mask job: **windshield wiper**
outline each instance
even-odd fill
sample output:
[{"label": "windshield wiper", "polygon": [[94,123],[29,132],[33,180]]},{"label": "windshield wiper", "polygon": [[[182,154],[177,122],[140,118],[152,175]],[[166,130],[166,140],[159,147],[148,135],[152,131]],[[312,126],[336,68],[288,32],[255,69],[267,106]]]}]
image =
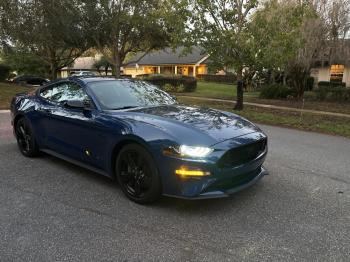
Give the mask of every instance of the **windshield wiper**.
[{"label": "windshield wiper", "polygon": [[112,109],[113,110],[120,110],[127,109],[136,108],[139,106],[122,106],[124,107],[120,107]]}]

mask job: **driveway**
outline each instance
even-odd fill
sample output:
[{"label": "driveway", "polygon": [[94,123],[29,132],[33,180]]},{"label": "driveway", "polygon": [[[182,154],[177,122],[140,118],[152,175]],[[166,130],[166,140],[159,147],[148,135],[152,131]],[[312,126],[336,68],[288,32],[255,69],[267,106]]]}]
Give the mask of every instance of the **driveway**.
[{"label": "driveway", "polygon": [[271,174],[254,186],[229,198],[200,201],[189,201],[165,198],[151,206],[140,206],[127,200],[115,182],[50,156],[33,159],[24,158],[19,152],[11,133],[8,114],[0,114],[0,261],[349,261],[350,253],[350,139],[269,126],[261,126],[269,136],[270,153],[265,165]]}]

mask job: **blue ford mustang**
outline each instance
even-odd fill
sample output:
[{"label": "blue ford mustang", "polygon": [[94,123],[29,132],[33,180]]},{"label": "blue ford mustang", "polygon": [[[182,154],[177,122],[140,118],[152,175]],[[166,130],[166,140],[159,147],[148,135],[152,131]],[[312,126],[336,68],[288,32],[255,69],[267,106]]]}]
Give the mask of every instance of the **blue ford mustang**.
[{"label": "blue ford mustang", "polygon": [[140,81],[106,78],[82,78],[72,77],[51,83],[30,94],[19,94],[12,100],[11,109],[13,127],[20,151],[24,156],[31,157],[37,156],[42,151],[69,161],[110,177],[116,178],[126,196],[137,203],[148,203],[156,200],[162,195],[194,199],[223,197],[238,191],[251,185],[267,174],[262,165],[267,153],[267,137],[259,128],[250,122],[232,113],[210,109],[191,107],[178,104],[173,97],[152,85]]}]

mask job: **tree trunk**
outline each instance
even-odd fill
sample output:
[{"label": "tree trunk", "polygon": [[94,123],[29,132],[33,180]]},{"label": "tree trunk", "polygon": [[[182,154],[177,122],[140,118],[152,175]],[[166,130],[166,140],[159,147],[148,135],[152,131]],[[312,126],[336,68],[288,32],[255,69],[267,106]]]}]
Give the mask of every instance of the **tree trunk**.
[{"label": "tree trunk", "polygon": [[286,80],[286,76],[284,72],[283,75],[283,86],[286,86],[287,85]]},{"label": "tree trunk", "polygon": [[117,54],[116,57],[114,59],[114,70],[115,76],[116,78],[120,78],[121,74],[121,60],[119,56]]},{"label": "tree trunk", "polygon": [[273,70],[271,72],[270,78],[270,82],[271,84],[275,84],[275,74]]},{"label": "tree trunk", "polygon": [[236,104],[234,108],[234,110],[243,110],[243,75],[243,69],[244,68],[240,67],[237,72],[237,99]]},{"label": "tree trunk", "polygon": [[57,71],[58,71],[56,66],[53,62],[50,66],[50,76],[51,80],[53,80],[57,79]]}]

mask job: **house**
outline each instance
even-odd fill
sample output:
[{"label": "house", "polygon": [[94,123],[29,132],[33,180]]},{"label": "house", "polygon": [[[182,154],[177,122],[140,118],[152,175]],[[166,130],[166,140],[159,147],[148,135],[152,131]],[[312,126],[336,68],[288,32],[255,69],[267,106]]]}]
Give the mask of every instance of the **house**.
[{"label": "house", "polygon": [[207,74],[208,70],[208,60],[209,56],[198,47],[193,47],[191,52],[184,53],[184,47],[179,47],[174,50],[170,48],[166,48],[162,50],[156,51],[151,52],[146,54],[142,53],[136,54],[123,68],[123,73],[126,75],[130,75],[133,77],[144,74],[177,74],[189,76],[195,76],[199,74]]},{"label": "house", "polygon": [[342,82],[346,84],[346,87],[350,87],[350,39],[338,41],[323,51],[319,57],[315,61],[311,70],[311,75],[315,80],[315,84],[321,81]]},{"label": "house", "polygon": [[346,84],[346,87],[350,87],[350,66],[342,64],[334,64],[324,63],[324,64],[312,68],[311,71],[311,75],[315,80],[316,83],[321,82],[319,81],[342,82]]},{"label": "house", "polygon": [[[70,66],[62,68],[58,73],[58,77],[64,78],[69,76],[71,72],[84,71],[89,71],[95,73],[101,73],[94,66],[95,63],[100,60],[101,56],[100,54],[96,54],[95,56],[84,57],[80,57],[75,60]],[[108,74],[112,74],[112,71],[109,67],[108,72]],[[103,74],[105,74],[105,70],[103,68]]]}]

